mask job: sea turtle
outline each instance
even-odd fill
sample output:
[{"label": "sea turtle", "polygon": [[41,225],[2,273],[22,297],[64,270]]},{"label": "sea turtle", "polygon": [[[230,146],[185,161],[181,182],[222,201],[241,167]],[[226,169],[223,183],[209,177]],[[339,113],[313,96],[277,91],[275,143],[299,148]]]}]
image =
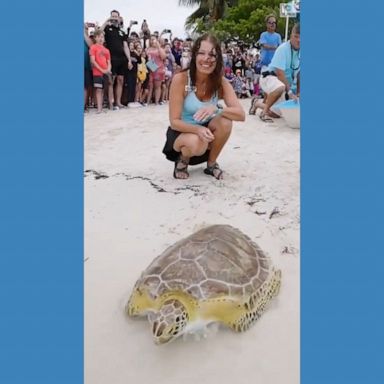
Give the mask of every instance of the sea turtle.
[{"label": "sea turtle", "polygon": [[261,315],[270,299],[278,294],[281,278],[281,272],[273,267],[270,260],[258,246],[239,230],[229,225],[214,225],[202,229],[169,247],[149,265],[136,283],[126,307],[129,316],[149,316],[155,344],[163,344],[173,340],[183,334],[204,332],[208,324],[218,322],[226,325],[238,332],[246,331]]}]

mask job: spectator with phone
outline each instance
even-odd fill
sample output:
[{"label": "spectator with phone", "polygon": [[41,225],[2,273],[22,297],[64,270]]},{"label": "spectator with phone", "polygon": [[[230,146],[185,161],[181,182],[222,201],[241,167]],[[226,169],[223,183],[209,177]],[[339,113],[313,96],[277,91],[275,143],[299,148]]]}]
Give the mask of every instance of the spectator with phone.
[{"label": "spectator with phone", "polygon": [[177,65],[181,67],[181,58],[183,50],[182,49],[181,41],[180,41],[177,37],[173,39],[172,44],[172,54],[174,55]]},{"label": "spectator with phone", "polygon": [[160,103],[160,99],[162,90],[162,82],[165,81],[165,68],[164,61],[166,57],[166,54],[164,50],[161,46],[156,36],[152,35],[150,41],[150,46],[147,50],[148,61],[147,65],[150,71],[149,86],[149,90],[147,103],[149,104],[152,97],[153,92],[156,106]]},{"label": "spectator with phone", "polygon": [[147,47],[147,41],[149,41],[151,35],[150,30],[147,23],[146,19],[144,19],[141,26],[141,30],[143,41],[143,49],[146,49]]},{"label": "spectator with phone", "polygon": [[138,71],[138,65],[140,60],[141,63],[141,50],[140,53],[137,50],[137,45],[131,40],[129,43],[129,47],[131,59],[133,65],[131,69],[127,71],[126,78],[126,83],[127,97],[128,107],[141,107],[141,105],[136,102],[136,91]]},{"label": "spectator with phone", "polygon": [[[122,27],[122,20],[118,11],[112,10],[109,17],[101,27],[101,28],[105,33],[105,39],[106,45],[111,54],[112,72],[112,83],[109,87],[109,97],[111,100],[111,94],[114,94],[115,105],[110,105],[110,108],[115,109],[123,108],[121,100],[124,82],[124,76],[128,69],[132,69],[132,63],[127,41],[127,36]],[[116,85],[114,89],[115,78],[116,80]]]},{"label": "spectator with phone", "polygon": [[[91,46],[89,51],[90,59],[93,69],[93,83],[96,94],[97,109],[97,113],[101,113],[103,104],[103,91],[105,86],[110,82],[111,78],[111,56],[109,51],[104,45],[104,33],[101,29],[97,29],[94,33],[96,43]],[[113,104],[113,100],[109,99],[110,104]]]}]

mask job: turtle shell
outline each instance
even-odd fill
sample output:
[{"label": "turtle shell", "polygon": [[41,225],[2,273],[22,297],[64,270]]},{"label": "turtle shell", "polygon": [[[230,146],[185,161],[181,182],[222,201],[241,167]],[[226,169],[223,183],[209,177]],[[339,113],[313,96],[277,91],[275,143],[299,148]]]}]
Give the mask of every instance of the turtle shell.
[{"label": "turtle shell", "polygon": [[229,225],[214,225],[205,228],[176,243],[167,249],[151,263],[143,273],[136,285],[146,289],[153,299],[169,291],[181,290],[189,294],[198,300],[204,300],[226,295],[238,298],[246,298],[258,290],[265,281],[269,279],[273,270],[271,261],[258,246],[239,230]]}]

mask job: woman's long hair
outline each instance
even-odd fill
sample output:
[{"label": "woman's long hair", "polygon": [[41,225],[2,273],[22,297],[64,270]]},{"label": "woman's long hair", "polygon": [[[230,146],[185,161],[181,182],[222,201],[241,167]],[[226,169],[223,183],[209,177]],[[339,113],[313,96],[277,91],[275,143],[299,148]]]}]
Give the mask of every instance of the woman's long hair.
[{"label": "woman's long hair", "polygon": [[221,92],[222,88],[222,78],[224,74],[223,69],[223,60],[220,41],[213,34],[207,33],[199,37],[194,43],[192,47],[191,59],[189,67],[192,86],[196,86],[196,57],[201,45],[202,41],[207,41],[211,43],[215,52],[216,56],[216,66],[213,72],[209,77],[209,91],[213,93],[217,91]]}]

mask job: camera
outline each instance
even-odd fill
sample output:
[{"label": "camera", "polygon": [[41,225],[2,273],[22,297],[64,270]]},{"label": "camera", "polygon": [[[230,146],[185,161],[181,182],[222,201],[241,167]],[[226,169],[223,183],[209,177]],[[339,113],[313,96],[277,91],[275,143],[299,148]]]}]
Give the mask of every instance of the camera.
[{"label": "camera", "polygon": [[138,21],[132,20],[131,19],[131,24],[134,25],[138,24]]}]

